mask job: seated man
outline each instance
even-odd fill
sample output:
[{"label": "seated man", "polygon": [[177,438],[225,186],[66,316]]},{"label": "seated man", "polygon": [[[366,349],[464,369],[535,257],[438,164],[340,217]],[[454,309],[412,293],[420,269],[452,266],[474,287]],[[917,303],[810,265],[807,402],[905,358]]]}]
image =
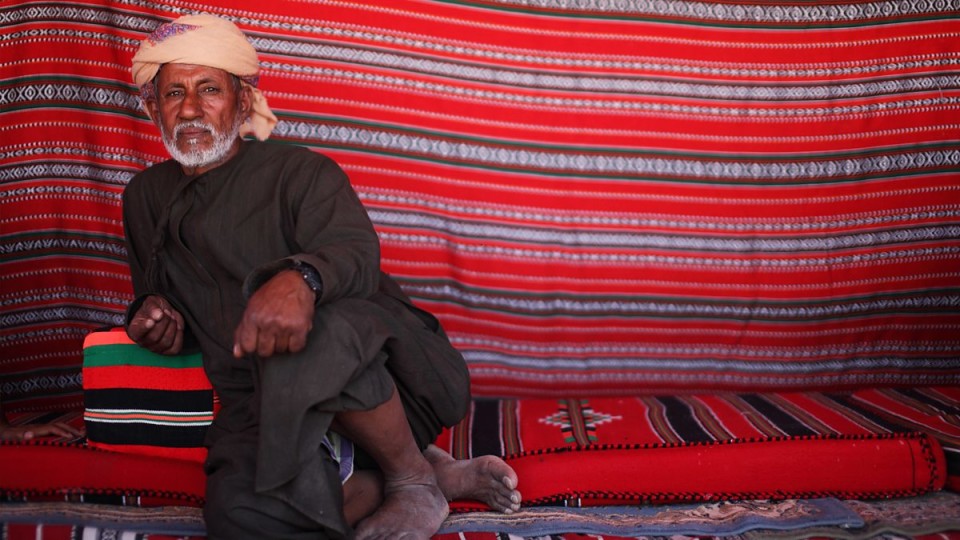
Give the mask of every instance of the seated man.
[{"label": "seated man", "polygon": [[[431,315],[413,306],[395,283],[379,271],[379,238],[342,170],[330,159],[300,147],[263,143],[277,121],[255,84],[259,68],[256,52],[236,26],[215,16],[187,16],[160,27],[143,42],[133,61],[133,78],[141,88],[143,103],[173,159],[148,168],[132,179],[124,193],[124,222],[136,299],[128,310],[127,332],[134,341],[155,352],[173,354],[199,346],[206,372],[221,400],[221,409],[208,433],[206,521],[211,538],[342,538],[428,538],[438,529],[453,498],[474,498],[506,513],[519,509],[516,474],[504,461],[493,457],[459,461],[431,444],[442,428],[459,422],[470,404],[467,366]],[[241,139],[251,132],[260,142]]]}]

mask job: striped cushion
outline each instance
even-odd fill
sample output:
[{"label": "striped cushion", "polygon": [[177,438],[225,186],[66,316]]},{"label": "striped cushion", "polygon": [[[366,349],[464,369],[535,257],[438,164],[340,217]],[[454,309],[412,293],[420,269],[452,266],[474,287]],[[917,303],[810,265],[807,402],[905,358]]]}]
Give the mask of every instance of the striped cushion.
[{"label": "striped cushion", "polygon": [[214,392],[203,370],[200,354],[169,356],[153,353],[134,344],[122,330],[90,333],[84,341],[84,362],[83,373],[85,408],[84,416],[89,444],[97,448],[203,461],[206,454],[203,444],[205,433],[214,416]]}]

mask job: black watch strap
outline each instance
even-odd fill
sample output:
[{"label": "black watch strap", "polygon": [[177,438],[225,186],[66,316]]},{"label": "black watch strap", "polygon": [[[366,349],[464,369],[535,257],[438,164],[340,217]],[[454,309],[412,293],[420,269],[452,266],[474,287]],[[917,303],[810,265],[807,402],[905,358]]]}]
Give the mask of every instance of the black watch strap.
[{"label": "black watch strap", "polygon": [[309,264],[302,261],[296,261],[293,266],[293,269],[298,270],[306,283],[315,294],[315,301],[319,303],[323,290],[323,283],[320,275],[316,268]]}]

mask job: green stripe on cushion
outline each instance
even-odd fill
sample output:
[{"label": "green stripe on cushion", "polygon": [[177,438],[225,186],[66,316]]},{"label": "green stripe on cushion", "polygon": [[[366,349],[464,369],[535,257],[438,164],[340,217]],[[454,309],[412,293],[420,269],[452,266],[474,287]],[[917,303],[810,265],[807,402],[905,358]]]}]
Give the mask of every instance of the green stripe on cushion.
[{"label": "green stripe on cushion", "polygon": [[89,347],[84,350],[84,367],[100,367],[130,365],[152,367],[181,368],[202,368],[202,358],[200,353],[189,355],[180,355],[168,356],[155,353],[136,345],[118,344],[116,345],[104,345]]}]

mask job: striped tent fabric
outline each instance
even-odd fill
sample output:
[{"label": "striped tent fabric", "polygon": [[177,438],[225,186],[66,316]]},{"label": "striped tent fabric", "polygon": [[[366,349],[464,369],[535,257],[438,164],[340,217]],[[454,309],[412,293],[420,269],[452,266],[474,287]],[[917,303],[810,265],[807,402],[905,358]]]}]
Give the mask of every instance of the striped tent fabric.
[{"label": "striped tent fabric", "polygon": [[81,337],[95,327],[119,324],[130,296],[120,222],[119,195],[132,174],[167,157],[157,134],[139,107],[129,73],[129,61],[140,40],[160,23],[194,11],[217,13],[238,23],[261,54],[261,87],[280,120],[273,139],[327,153],[342,165],[369,211],[383,243],[383,264],[419,305],[436,313],[470,366],[475,395],[540,397],[719,390],[834,390],[885,386],[950,385],[960,382],[960,7],[956,0],[787,2],[553,0],[231,1],[84,0],[54,3],[14,0],[0,4],[0,311],[0,391],[7,409],[26,410],[79,404]]}]

